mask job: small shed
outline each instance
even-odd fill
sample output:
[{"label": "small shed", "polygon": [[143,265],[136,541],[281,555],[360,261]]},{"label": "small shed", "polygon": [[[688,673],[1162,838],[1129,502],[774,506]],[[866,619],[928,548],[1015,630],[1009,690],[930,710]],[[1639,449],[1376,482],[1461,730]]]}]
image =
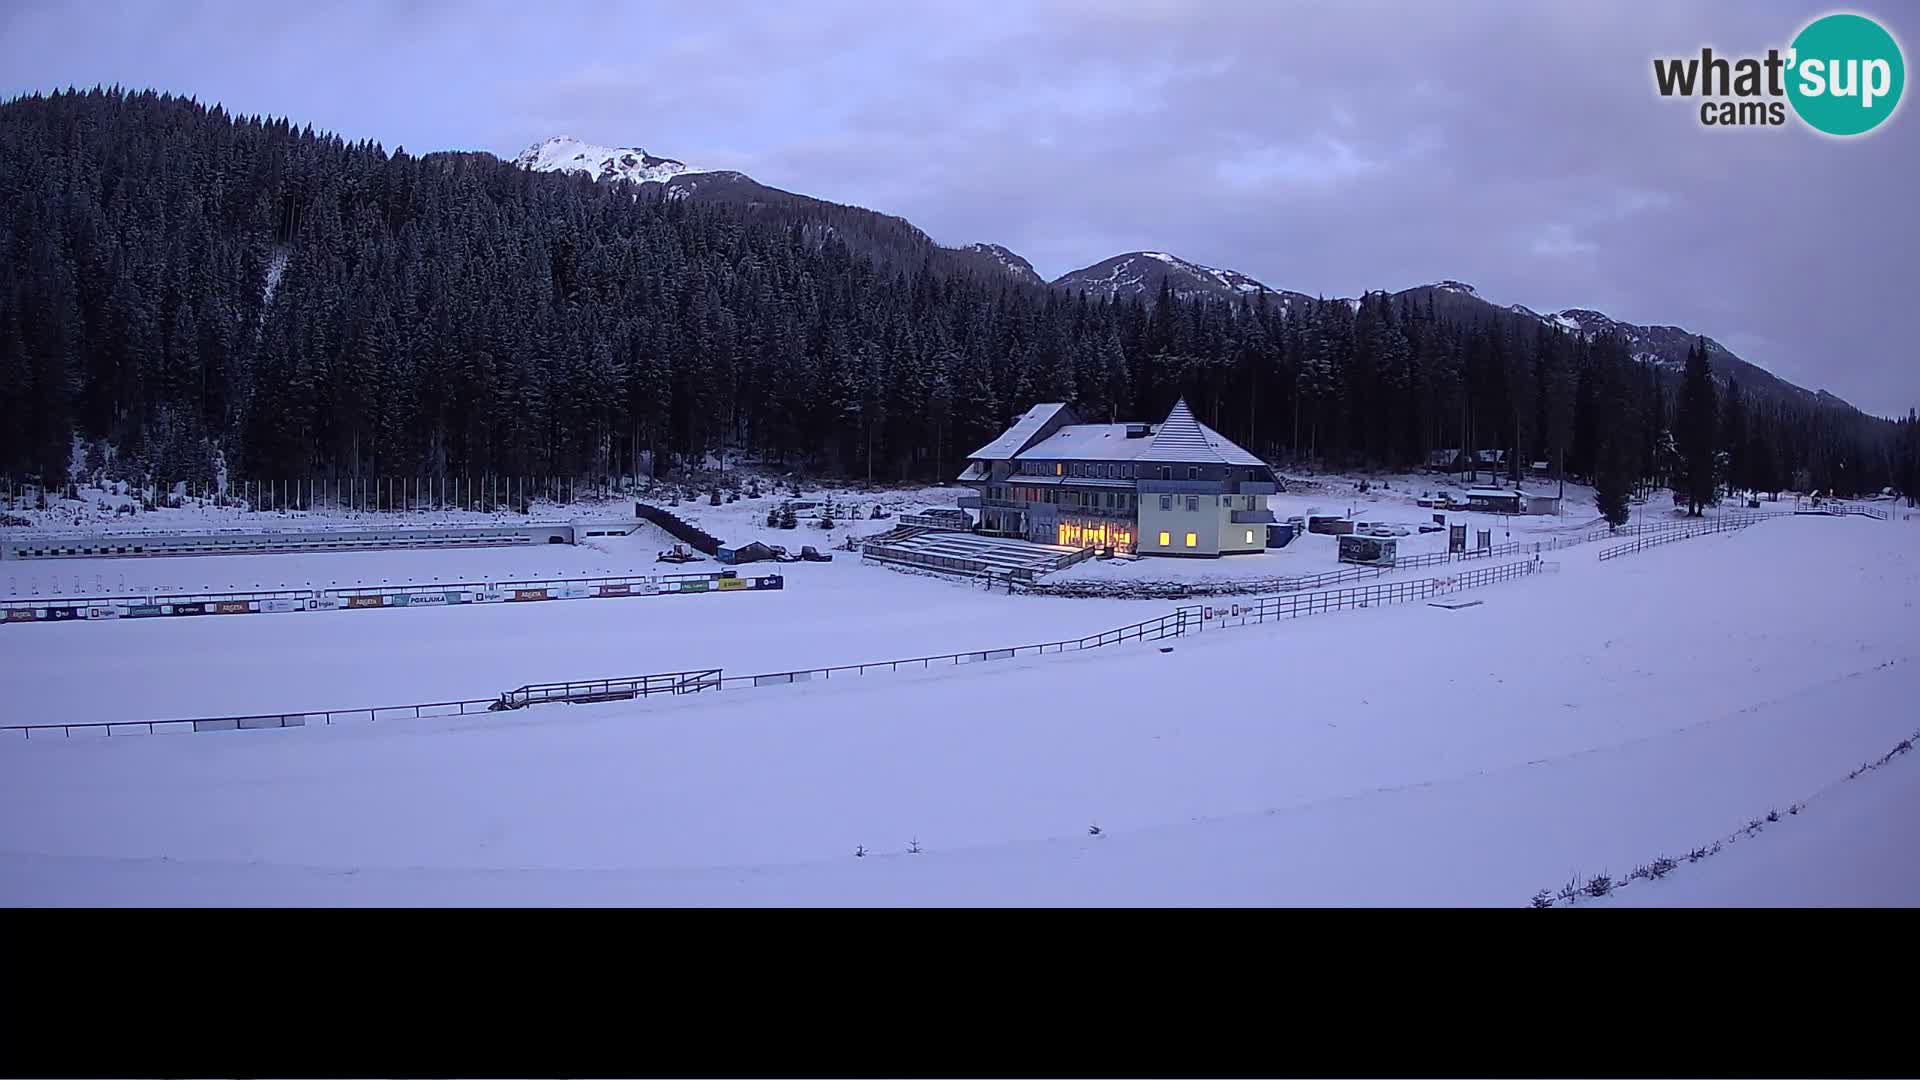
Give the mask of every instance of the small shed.
[{"label": "small shed", "polygon": [[1296,532],[1296,526],[1290,523],[1267,524],[1267,540],[1266,547],[1271,548],[1283,548],[1295,538]]},{"label": "small shed", "polygon": [[1556,515],[1560,513],[1561,507],[1561,497],[1557,495],[1535,494],[1526,494],[1525,499],[1525,512],[1532,515]]},{"label": "small shed", "polygon": [[1346,535],[1339,538],[1338,562],[1365,565],[1394,565],[1397,560],[1397,540],[1390,538],[1356,535]]},{"label": "small shed", "polygon": [[1511,489],[1479,487],[1470,489],[1466,493],[1470,510],[1481,512],[1519,514],[1527,512],[1527,494],[1519,489]]}]

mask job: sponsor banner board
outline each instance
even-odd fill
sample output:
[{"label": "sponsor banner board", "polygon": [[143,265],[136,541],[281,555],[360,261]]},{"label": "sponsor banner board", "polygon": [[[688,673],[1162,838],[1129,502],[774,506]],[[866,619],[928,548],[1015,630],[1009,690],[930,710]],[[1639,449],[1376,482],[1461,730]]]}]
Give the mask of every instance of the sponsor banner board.
[{"label": "sponsor banner board", "polygon": [[542,601],[548,599],[548,590],[544,588],[534,588],[532,589],[517,589],[513,591],[512,601]]}]

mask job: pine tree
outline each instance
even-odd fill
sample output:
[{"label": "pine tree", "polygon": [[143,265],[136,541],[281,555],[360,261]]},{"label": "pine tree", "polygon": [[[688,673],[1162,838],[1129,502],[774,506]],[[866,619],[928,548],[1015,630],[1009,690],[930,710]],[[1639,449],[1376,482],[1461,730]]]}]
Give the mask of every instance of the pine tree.
[{"label": "pine tree", "polygon": [[1700,516],[1704,508],[1717,502],[1715,466],[1716,436],[1716,400],[1705,343],[1702,338],[1687,354],[1676,434],[1676,445],[1681,473],[1675,478],[1675,490],[1685,495],[1690,516]]}]

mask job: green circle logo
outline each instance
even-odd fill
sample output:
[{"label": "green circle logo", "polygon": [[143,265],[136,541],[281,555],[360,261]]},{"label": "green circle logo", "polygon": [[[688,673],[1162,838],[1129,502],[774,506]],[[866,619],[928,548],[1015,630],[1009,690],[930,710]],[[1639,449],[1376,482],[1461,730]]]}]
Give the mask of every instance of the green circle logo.
[{"label": "green circle logo", "polygon": [[1904,85],[1904,66],[1900,49],[1891,35],[1873,20],[1854,14],[1832,14],[1816,20],[1803,29],[1792,42],[1787,93],[1795,112],[1814,129],[1833,136],[1857,136],[1876,128],[1896,110]]}]

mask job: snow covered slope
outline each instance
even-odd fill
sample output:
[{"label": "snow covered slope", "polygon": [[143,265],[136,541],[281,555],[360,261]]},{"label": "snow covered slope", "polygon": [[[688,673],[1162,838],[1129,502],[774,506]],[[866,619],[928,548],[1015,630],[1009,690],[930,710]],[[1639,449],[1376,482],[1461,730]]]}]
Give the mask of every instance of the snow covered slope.
[{"label": "snow covered slope", "polygon": [[677,160],[655,156],[640,148],[610,147],[589,143],[567,135],[552,137],[529,147],[514,159],[515,164],[537,171],[572,172],[583,173],[597,179],[621,179],[638,183],[663,182],[679,175],[703,171]]},{"label": "snow covered slope", "polygon": [[988,256],[996,262],[1008,275],[1020,283],[1039,286],[1046,284],[1045,280],[1036,272],[1028,260],[1001,245],[988,243],[977,243],[968,246],[965,250]]},{"label": "snow covered slope", "polygon": [[1281,293],[1238,271],[1215,268],[1156,251],[1139,251],[1119,255],[1064,275],[1052,282],[1053,286],[1104,295],[1124,300],[1137,297],[1150,301],[1159,293],[1162,281],[1171,281],[1175,295],[1184,298],[1201,295],[1232,299],[1255,295],[1264,290],[1275,294],[1274,299],[1284,304],[1310,299],[1301,294]]}]

